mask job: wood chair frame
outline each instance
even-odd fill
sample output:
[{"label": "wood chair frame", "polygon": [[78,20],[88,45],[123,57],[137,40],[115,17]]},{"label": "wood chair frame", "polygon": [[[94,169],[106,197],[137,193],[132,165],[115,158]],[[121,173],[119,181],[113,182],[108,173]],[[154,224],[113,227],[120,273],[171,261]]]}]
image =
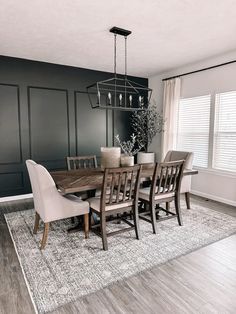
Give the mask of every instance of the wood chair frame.
[{"label": "wood chair frame", "polygon": [[[96,155],[87,155],[83,156],[80,156],[66,157],[67,166],[67,170],[71,170],[91,168],[97,168],[97,160]],[[77,225],[76,227],[69,228],[69,232],[73,232],[73,231],[78,229]],[[71,221],[74,225],[75,221],[75,217],[73,217],[72,216]],[[80,193],[76,193],[77,197],[81,195]],[[85,194],[83,193],[82,193],[83,196]],[[87,195],[86,198],[88,197]]]},{"label": "wood chair frame", "polygon": [[[96,210],[91,206],[91,211],[96,213],[100,218],[100,223],[96,225],[92,226],[92,228],[95,232],[97,234],[102,237],[103,249],[108,251],[108,246],[107,237],[135,229],[136,238],[139,239],[140,237],[139,225],[138,208],[138,193],[139,189],[140,179],[141,166],[137,165],[131,167],[113,168],[109,168],[105,169],[103,180],[102,194],[100,200],[100,210]],[[106,219],[109,215],[109,220],[110,222],[111,216],[115,217],[111,220],[121,220],[127,223],[130,226],[113,232],[107,233],[106,228]],[[129,221],[123,216],[119,215],[123,213],[128,211],[132,211],[133,217],[134,222]],[[111,206],[115,209],[106,209]],[[99,233],[98,227],[101,231]],[[117,206],[119,208],[115,208]]]},{"label": "wood chair frame", "polygon": [[[41,243],[40,249],[42,250],[44,249],[46,245],[49,232],[50,222],[46,222],[45,224],[44,222],[44,229],[42,238]],[[83,215],[84,217],[84,228],[85,238],[87,239],[89,236],[89,213]],[[37,211],[36,211],[34,227],[33,232],[33,234],[37,234],[38,228],[39,228],[40,216]]]},{"label": "wood chair frame", "polygon": [[67,169],[70,170],[74,170],[82,168],[97,168],[97,160],[96,155],[88,155],[86,156],[82,156],[66,157],[67,165]]},{"label": "wood chair frame", "polygon": [[[157,228],[156,223],[164,220],[176,217],[180,226],[183,224],[181,212],[180,207],[180,193],[181,181],[183,176],[184,164],[184,159],[179,161],[169,162],[160,163],[155,165],[154,173],[152,179],[149,197],[148,201],[142,198],[140,198],[143,203],[144,201],[145,207],[148,207],[148,210],[138,216],[142,219],[152,224],[153,229],[153,233],[157,234]],[[169,203],[174,201],[175,205],[176,213],[169,210]],[[167,216],[161,217],[158,215],[161,210],[165,212]],[[166,204],[166,209],[159,206],[159,204],[165,202]],[[151,216],[151,219],[147,218],[147,216]],[[173,193],[173,196],[170,196],[170,193]]]}]

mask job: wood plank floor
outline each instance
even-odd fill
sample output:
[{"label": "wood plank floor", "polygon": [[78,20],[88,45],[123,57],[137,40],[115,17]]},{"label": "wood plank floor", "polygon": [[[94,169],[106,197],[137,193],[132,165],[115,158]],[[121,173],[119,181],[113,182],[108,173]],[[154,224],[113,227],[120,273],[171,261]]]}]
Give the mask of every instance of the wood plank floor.
[{"label": "wood plank floor", "polygon": [[[144,272],[85,297],[75,302],[66,305],[55,310],[51,314],[88,313],[94,314],[121,313],[188,313],[212,314],[217,313],[223,314],[230,313],[236,313],[236,235],[227,238],[160,266]],[[23,314],[34,313],[34,311],[15,251],[2,213],[31,208],[33,207],[32,199],[14,202],[0,203],[0,314]],[[236,208],[211,201],[207,201],[208,207],[236,217]],[[207,200],[195,197],[198,202],[203,203]]]}]

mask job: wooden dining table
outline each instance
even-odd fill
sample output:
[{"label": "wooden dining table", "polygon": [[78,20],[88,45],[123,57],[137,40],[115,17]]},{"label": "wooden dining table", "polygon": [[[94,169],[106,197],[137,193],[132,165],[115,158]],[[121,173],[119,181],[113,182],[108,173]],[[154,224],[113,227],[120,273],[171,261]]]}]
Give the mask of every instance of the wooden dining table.
[{"label": "wooden dining table", "polygon": [[[70,170],[54,171],[50,173],[57,187],[61,192],[63,194],[67,194],[80,192],[87,191],[91,191],[102,188],[104,170],[100,168],[86,168],[84,169]],[[151,165],[143,165],[141,173],[141,180],[146,181],[150,180],[153,174],[154,169],[154,165],[150,166]],[[184,170],[184,176],[189,175],[194,175],[199,174],[197,170],[191,169],[193,170]]]}]

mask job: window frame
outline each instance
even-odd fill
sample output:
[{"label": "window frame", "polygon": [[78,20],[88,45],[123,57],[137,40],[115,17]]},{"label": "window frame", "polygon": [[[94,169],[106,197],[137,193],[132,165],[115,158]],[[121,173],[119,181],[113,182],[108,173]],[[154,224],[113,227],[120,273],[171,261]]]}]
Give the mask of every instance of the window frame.
[{"label": "window frame", "polygon": [[[218,94],[230,92],[235,92],[236,94],[236,89],[234,90],[218,91],[214,91],[209,93],[210,97],[210,120],[209,125],[208,158],[208,167],[193,166],[193,168],[202,172],[221,175],[222,176],[226,176],[232,178],[236,178],[236,170],[234,171],[213,167],[214,164],[213,159],[214,161],[214,156],[215,134],[215,127],[216,103],[216,95]],[[179,131],[177,127],[176,131],[175,144],[175,148],[177,148],[178,136]],[[198,97],[205,96],[203,95],[194,95],[196,96],[181,97],[180,100],[182,99]],[[178,105],[177,115],[179,114],[179,107]],[[178,123],[179,116],[177,116],[177,125]]]}]

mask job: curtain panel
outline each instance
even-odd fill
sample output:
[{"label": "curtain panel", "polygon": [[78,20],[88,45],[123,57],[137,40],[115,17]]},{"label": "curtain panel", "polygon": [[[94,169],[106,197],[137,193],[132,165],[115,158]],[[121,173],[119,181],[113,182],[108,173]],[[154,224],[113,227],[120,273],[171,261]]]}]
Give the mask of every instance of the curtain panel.
[{"label": "curtain panel", "polygon": [[176,148],[176,139],[177,125],[178,107],[180,98],[181,84],[181,80],[180,77],[164,81],[164,85],[163,108],[163,114],[165,121],[165,126],[164,131],[162,135],[162,160],[163,160],[167,152]]}]

